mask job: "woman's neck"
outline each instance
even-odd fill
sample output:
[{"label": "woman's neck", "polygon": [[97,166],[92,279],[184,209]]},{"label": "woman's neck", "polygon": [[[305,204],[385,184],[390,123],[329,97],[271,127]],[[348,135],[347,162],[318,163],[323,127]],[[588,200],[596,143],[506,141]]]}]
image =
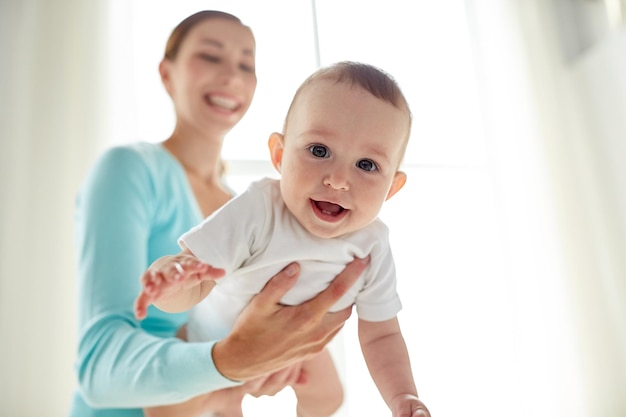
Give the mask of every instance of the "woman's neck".
[{"label": "woman's neck", "polygon": [[211,137],[188,134],[176,129],[170,138],[164,141],[163,145],[182,165],[189,175],[200,178],[207,182],[217,182],[221,181],[222,164],[221,156],[223,137]]}]

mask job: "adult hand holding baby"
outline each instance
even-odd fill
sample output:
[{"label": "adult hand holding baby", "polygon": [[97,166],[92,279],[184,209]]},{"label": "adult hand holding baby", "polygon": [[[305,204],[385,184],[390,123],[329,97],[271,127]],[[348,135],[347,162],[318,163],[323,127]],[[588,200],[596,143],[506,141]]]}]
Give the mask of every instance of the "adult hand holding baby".
[{"label": "adult hand holding baby", "polygon": [[214,345],[213,352],[213,360],[218,370],[227,378],[239,381],[245,381],[288,366],[302,360],[320,353],[331,339],[337,334],[351,314],[352,307],[333,313],[328,313],[329,309],[334,305],[357,280],[367,265],[369,259],[354,259],[332,282],[328,288],[309,301],[295,306],[287,306],[280,304],[280,300],[296,282],[299,272],[299,266],[295,263],[289,265],[267,283],[262,292],[255,296],[239,317],[229,335]]}]

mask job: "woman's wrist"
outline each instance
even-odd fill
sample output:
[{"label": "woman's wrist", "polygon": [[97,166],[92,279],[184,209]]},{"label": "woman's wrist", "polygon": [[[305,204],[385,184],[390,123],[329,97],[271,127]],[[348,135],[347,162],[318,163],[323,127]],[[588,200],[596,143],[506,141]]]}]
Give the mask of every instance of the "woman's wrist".
[{"label": "woman's wrist", "polygon": [[226,343],[223,339],[213,344],[211,352],[214,365],[219,374],[227,380],[237,383],[241,383],[245,382],[238,373],[236,368],[230,364],[232,362],[237,363],[236,361],[232,361],[232,358],[237,356],[233,351],[226,346]]}]

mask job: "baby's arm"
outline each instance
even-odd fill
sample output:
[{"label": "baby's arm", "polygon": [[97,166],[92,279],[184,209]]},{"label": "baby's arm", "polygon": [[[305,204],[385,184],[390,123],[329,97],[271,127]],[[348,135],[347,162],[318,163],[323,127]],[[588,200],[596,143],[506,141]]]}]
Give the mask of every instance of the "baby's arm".
[{"label": "baby's arm", "polygon": [[371,322],[360,319],[358,333],[364,357],[370,373],[380,393],[392,412],[393,417],[430,417],[430,414],[425,406],[418,398],[416,387],[413,379],[409,357],[405,342],[400,330],[397,318],[381,322]]},{"label": "baby's arm", "polygon": [[148,306],[152,304],[164,311],[174,313],[188,310],[207,296],[215,284],[214,280],[224,275],[224,270],[213,267],[197,259],[187,248],[176,255],[164,256],[156,260],[141,276],[142,290],[135,301],[135,314],[138,319],[145,318]]}]

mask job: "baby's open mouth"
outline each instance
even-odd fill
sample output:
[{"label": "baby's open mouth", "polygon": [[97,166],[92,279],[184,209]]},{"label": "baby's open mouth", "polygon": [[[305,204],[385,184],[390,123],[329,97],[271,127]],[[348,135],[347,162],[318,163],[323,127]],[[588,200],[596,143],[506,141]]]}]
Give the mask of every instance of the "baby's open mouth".
[{"label": "baby's open mouth", "polygon": [[329,202],[323,201],[314,201],[315,206],[323,213],[327,215],[335,216],[341,214],[345,209],[341,206],[340,205]]}]

